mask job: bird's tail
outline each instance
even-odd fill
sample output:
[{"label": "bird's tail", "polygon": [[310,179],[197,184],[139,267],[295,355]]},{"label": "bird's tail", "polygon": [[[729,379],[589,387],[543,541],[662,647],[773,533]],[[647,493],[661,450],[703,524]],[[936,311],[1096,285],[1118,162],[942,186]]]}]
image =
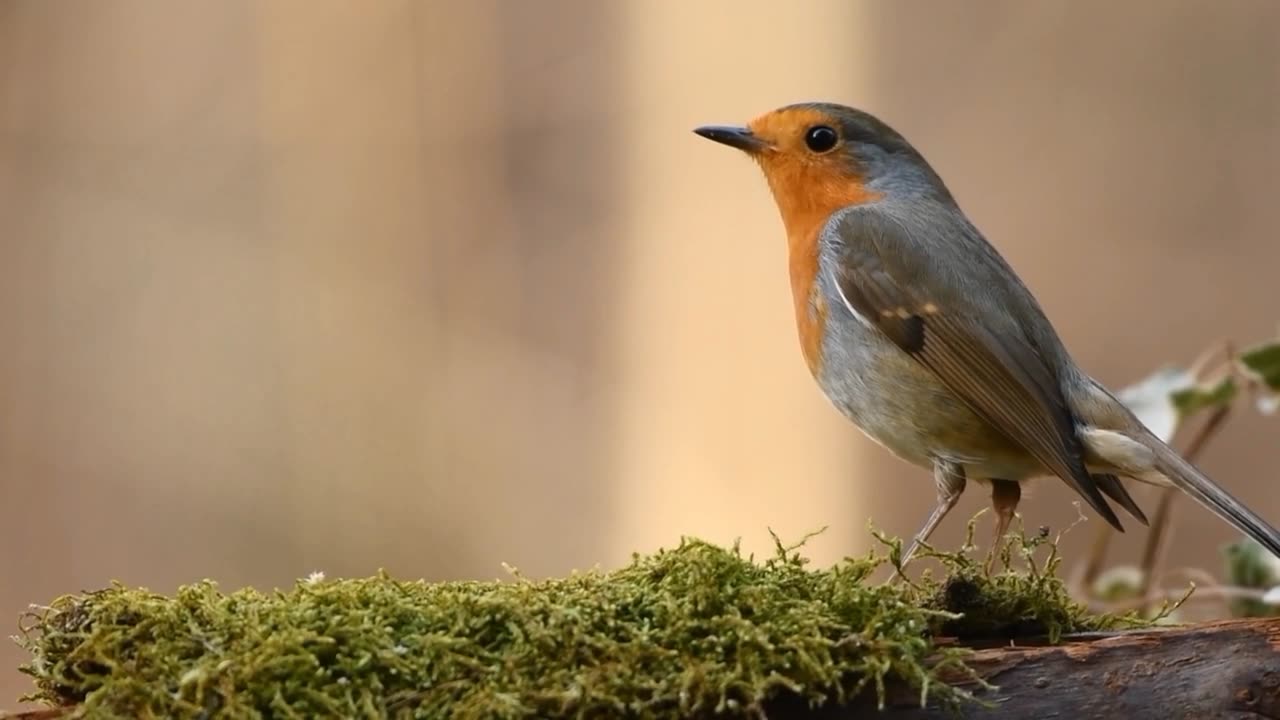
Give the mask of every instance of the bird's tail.
[{"label": "bird's tail", "polygon": [[1276,557],[1280,557],[1280,532],[1229,493],[1206,476],[1197,468],[1153,435],[1147,434],[1147,444],[1155,455],[1155,468],[1175,486],[1241,532],[1259,543]]}]

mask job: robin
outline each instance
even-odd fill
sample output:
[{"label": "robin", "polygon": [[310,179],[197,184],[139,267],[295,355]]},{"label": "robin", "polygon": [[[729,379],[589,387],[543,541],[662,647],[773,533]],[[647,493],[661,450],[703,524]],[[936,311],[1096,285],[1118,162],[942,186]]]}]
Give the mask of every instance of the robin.
[{"label": "robin", "polygon": [[764,113],[743,127],[707,126],[694,129],[698,135],[743,151],[761,167],[785,226],[794,309],[803,358],[824,395],[867,436],[907,462],[932,470],[937,492],[936,505],[902,557],[904,566],[954,506],[970,480],[989,486],[997,541],[1005,535],[1018,504],[1023,483],[1040,476],[1058,476],[1119,532],[1124,530],[1107,497],[1146,526],[1148,520],[1118,478],[1177,488],[1280,557],[1280,533],[1154,435],[1116,397],[1077,366],[1037,301],[1008,264],[965,215],[936,171],[902,135],[869,113],[837,104],[805,102]]}]

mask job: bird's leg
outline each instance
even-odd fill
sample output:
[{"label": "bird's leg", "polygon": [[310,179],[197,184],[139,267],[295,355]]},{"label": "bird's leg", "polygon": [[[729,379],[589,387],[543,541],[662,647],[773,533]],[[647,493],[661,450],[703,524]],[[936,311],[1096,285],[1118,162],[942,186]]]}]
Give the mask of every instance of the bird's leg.
[{"label": "bird's leg", "polygon": [[966,477],[962,466],[942,460],[934,460],[934,476],[937,493],[937,501],[935,506],[924,525],[915,536],[901,559],[900,565],[903,569],[918,549],[921,543],[926,542],[943,519],[955,506],[966,486]]},{"label": "bird's leg", "polygon": [[1013,518],[1020,499],[1020,484],[1014,481],[999,479],[991,479],[991,502],[995,515],[995,530],[991,547],[985,565],[985,571],[989,576],[1002,541],[1007,532]]}]

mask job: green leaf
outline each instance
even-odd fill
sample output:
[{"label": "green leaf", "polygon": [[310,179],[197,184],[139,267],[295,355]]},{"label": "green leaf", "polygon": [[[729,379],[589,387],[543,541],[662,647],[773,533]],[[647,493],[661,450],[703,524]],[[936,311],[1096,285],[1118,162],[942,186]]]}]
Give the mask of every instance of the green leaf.
[{"label": "green leaf", "polygon": [[1255,541],[1248,538],[1244,538],[1225,547],[1224,552],[1228,579],[1233,585],[1250,588],[1265,588],[1280,583],[1279,566],[1271,554]]},{"label": "green leaf", "polygon": [[1200,384],[1174,391],[1171,395],[1172,402],[1180,416],[1184,418],[1204,409],[1221,407],[1229,404],[1237,396],[1238,388],[1233,377],[1227,376],[1212,384]]},{"label": "green leaf", "polygon": [[[1246,538],[1227,546],[1224,550],[1226,565],[1226,574],[1230,584],[1240,587],[1266,590],[1275,587],[1280,580],[1280,561],[1254,541]],[[1237,598],[1230,601],[1231,612],[1234,617],[1253,617],[1272,616],[1280,613],[1276,606],[1250,598]]]},{"label": "green leaf", "polygon": [[1241,353],[1240,358],[1241,363],[1270,389],[1274,391],[1280,391],[1280,339],[1252,347]]},{"label": "green leaf", "polygon": [[1144,379],[1124,388],[1117,393],[1117,398],[1123,402],[1154,435],[1167,442],[1172,438],[1182,417],[1172,398],[1174,393],[1195,387],[1195,378],[1188,370],[1169,366],[1157,370]]}]

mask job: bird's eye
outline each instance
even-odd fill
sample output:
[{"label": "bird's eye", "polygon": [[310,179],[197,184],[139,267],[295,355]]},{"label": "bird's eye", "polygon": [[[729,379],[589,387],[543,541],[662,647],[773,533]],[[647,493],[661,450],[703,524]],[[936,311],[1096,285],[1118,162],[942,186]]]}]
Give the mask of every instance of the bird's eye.
[{"label": "bird's eye", "polygon": [[838,135],[832,128],[825,126],[814,126],[808,130],[805,136],[805,144],[812,151],[816,153],[823,153],[832,149],[838,143]]}]

